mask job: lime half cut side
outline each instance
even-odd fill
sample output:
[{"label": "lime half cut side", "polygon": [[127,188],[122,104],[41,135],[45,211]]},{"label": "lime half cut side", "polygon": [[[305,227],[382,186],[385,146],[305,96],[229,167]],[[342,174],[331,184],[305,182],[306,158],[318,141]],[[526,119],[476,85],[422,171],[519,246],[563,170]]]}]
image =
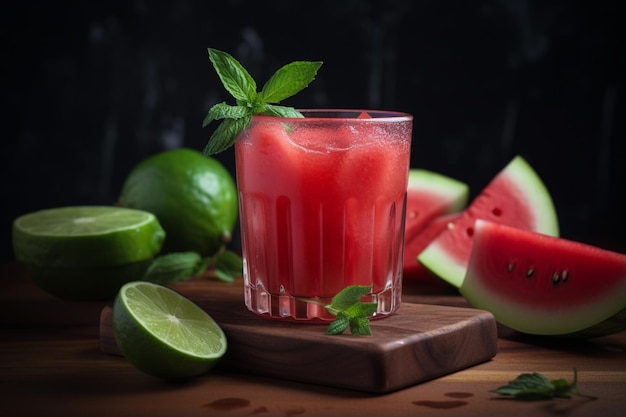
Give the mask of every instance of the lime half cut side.
[{"label": "lime half cut side", "polygon": [[159,252],[165,238],[165,233],[157,219],[152,213],[141,210],[110,206],[70,206],[37,211],[16,218],[13,223],[13,246],[16,258],[22,263],[57,268],[93,267],[108,267],[133,263],[150,259]]},{"label": "lime half cut side", "polygon": [[151,375],[164,378],[188,378],[200,375],[211,369],[225,353],[227,348],[227,339],[222,329],[206,312],[190,300],[171,289],[162,285],[143,281],[133,281],[122,286],[114,301],[112,321],[115,339],[121,351],[128,360],[140,370]]}]

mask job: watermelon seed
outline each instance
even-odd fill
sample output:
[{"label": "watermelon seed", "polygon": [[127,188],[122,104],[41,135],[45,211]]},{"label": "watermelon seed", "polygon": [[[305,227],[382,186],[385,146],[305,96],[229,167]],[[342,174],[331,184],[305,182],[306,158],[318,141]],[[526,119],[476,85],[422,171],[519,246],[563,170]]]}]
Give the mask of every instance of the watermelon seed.
[{"label": "watermelon seed", "polygon": [[513,271],[515,268],[515,263],[512,262],[508,264],[507,269],[509,273],[513,272]]},{"label": "watermelon seed", "polygon": [[552,277],[552,283],[555,287],[556,286],[560,284],[561,277],[558,272],[555,272]]},{"label": "watermelon seed", "polygon": [[470,228],[467,228],[467,235],[471,237],[473,235],[474,231],[472,227],[468,227]]},{"label": "watermelon seed", "polygon": [[564,270],[561,274],[561,279],[563,283],[567,282],[569,278],[569,274],[568,270]]},{"label": "watermelon seed", "polygon": [[526,278],[531,278],[534,274],[534,267],[533,269],[532,267],[528,269],[526,273]]}]

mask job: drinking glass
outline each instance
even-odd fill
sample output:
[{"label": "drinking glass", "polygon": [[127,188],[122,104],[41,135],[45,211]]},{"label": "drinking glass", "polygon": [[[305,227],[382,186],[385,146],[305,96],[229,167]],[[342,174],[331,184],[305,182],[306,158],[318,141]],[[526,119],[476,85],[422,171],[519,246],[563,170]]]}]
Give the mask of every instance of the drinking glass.
[{"label": "drinking glass", "polygon": [[322,110],[300,110],[305,118],[282,118],[256,115],[235,143],[236,169],[241,224],[245,304],[252,312],[272,318],[309,321],[325,321],[335,319],[321,304],[328,304],[339,291],[350,285],[371,285],[371,292],[362,300],[379,303],[373,319],[393,314],[400,305],[402,288],[402,270],[406,201],[413,118],[410,114],[387,111],[349,110]]}]

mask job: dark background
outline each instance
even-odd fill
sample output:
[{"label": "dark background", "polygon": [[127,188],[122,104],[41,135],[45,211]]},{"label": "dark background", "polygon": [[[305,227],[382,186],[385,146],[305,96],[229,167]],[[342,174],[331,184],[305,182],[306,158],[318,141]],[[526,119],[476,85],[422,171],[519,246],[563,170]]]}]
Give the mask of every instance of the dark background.
[{"label": "dark background", "polygon": [[[202,119],[211,105],[225,100],[232,104],[207,58],[207,46],[233,53],[261,85],[278,67],[295,60],[324,60],[319,76],[308,89],[283,104],[298,107],[353,107],[408,111],[415,116],[412,166],[433,170],[469,183],[473,197],[516,153],[525,157],[541,176],[552,195],[559,215],[562,236],[626,252],[625,197],[624,68],[617,66],[625,47],[618,30],[625,17],[618,10],[619,1],[520,0],[385,0],[300,2],[295,0],[252,1],[234,0],[209,1],[191,0],[166,1],[120,0],[114,1],[9,1],[1,5],[3,48],[1,170],[1,261],[11,259],[11,221],[21,213],[68,204],[114,204],[126,174],[143,158],[166,149],[184,146],[202,150],[213,127],[201,128]],[[217,157],[233,171],[234,159],[230,150]]]}]

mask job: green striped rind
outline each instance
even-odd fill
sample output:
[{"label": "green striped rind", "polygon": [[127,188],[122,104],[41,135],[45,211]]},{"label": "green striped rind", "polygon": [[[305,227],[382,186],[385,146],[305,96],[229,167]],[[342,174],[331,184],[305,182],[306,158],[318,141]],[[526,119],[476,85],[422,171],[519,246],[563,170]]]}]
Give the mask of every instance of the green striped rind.
[{"label": "green striped rind", "polygon": [[[427,269],[436,276],[442,279],[457,288],[461,287],[466,270],[466,264],[458,262],[453,259],[451,259],[440,241],[436,239],[423,251],[418,255],[418,259],[424,266]],[[453,227],[455,223],[450,223],[447,227]]]},{"label": "green striped rind", "polygon": [[410,169],[408,179],[408,190],[423,191],[447,196],[451,199],[447,202],[448,213],[453,213],[463,210],[467,204],[469,196],[469,186],[465,183],[438,173],[422,169]]},{"label": "green striped rind", "polygon": [[585,339],[605,336],[626,330],[626,307],[616,314],[601,322],[592,326],[575,332],[559,335],[560,337],[567,338],[580,338]]},{"label": "green striped rind", "polygon": [[579,307],[574,306],[570,309],[558,311],[553,310],[549,311],[534,310],[521,305],[516,305],[512,300],[503,298],[487,286],[481,285],[480,280],[472,276],[468,276],[460,289],[460,293],[473,307],[491,312],[499,323],[522,333],[537,335],[580,337],[596,337],[624,329],[626,325],[622,311],[624,307],[619,307],[620,303],[624,305],[624,288],[620,291],[616,291],[603,297]]},{"label": "green striped rind", "polygon": [[[146,211],[110,206],[71,206],[38,211],[18,217],[13,223],[13,248],[17,260],[30,265],[55,268],[107,267],[129,264],[146,260],[155,256],[160,250],[166,234],[155,216]],[[83,225],[72,224],[72,219],[88,218],[93,220],[93,228]]]},{"label": "green striped rind", "polygon": [[[494,202],[498,202],[498,195],[492,190],[498,182],[503,180],[515,184],[520,194],[516,202],[520,207],[533,213],[534,224],[528,226],[531,230],[553,236],[558,236],[559,231],[557,214],[551,197],[545,185],[531,166],[520,156],[516,156],[509,163],[482,191],[470,205],[455,221],[449,224],[449,229],[458,228],[460,223],[470,218],[472,224],[462,226],[471,228],[476,218],[494,219],[491,213],[476,207],[478,200],[482,205],[486,199],[493,199]],[[471,249],[471,238],[452,240],[446,238],[447,231],[443,231],[417,258],[430,272],[457,288],[461,286],[464,278]],[[450,245],[457,245],[468,254],[464,259],[457,259],[449,254]],[[503,201],[503,206],[511,205],[511,201]]]},{"label": "green striped rind", "polygon": [[506,168],[504,173],[523,190],[528,202],[530,206],[535,208],[535,216],[536,222],[533,230],[542,233],[552,236],[559,236],[559,223],[554,204],[550,194],[544,183],[533,168],[531,167],[525,159],[520,156],[516,156]]},{"label": "green striped rind", "polygon": [[626,327],[623,314],[620,321],[619,314],[623,310],[625,286],[593,302],[580,306],[575,305],[570,309],[558,311],[553,310],[548,312],[538,309],[531,309],[526,306],[517,306],[512,300],[502,297],[491,291],[489,287],[480,284],[480,280],[475,277],[468,275],[460,290],[461,295],[475,308],[486,310],[493,314],[497,322],[519,332],[528,334],[549,336],[568,335],[572,337],[595,337],[621,330]]},{"label": "green striped rind", "polygon": [[116,343],[126,358],[141,371],[154,376],[171,379],[190,378],[207,372],[220,360],[227,350],[227,339],[219,325],[203,310],[190,300],[170,289],[159,284],[138,281],[125,284],[120,290],[113,303],[112,322]]}]

